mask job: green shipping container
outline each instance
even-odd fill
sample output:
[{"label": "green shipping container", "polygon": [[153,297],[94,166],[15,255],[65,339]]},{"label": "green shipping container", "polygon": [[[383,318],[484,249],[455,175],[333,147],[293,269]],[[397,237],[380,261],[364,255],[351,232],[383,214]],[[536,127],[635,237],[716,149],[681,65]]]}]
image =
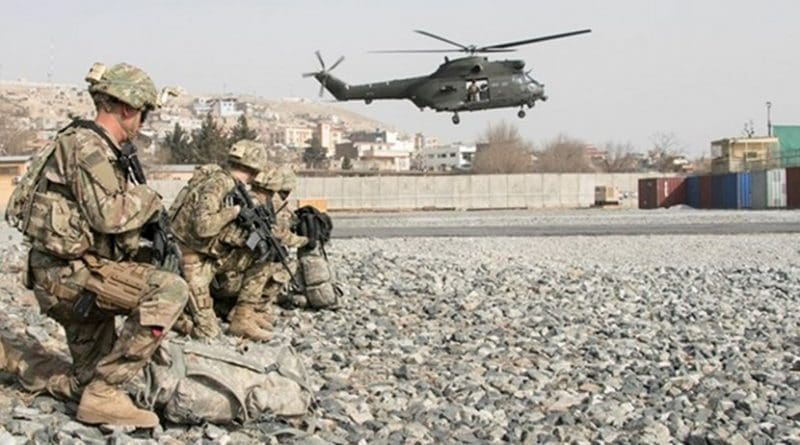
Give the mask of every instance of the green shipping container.
[{"label": "green shipping container", "polygon": [[779,145],[780,167],[800,166],[800,126],[796,125],[773,125],[772,130],[773,136],[779,138]]}]

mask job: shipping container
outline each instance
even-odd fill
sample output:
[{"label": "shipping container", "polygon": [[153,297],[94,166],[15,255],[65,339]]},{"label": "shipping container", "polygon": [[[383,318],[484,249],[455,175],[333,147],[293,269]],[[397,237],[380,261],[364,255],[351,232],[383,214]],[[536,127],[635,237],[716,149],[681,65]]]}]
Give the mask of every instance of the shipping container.
[{"label": "shipping container", "polygon": [[686,178],[686,201],[688,205],[694,208],[700,208],[700,199],[699,176],[691,176]]},{"label": "shipping container", "polygon": [[787,208],[800,208],[800,167],[791,167],[786,169],[786,182],[787,204]]},{"label": "shipping container", "polygon": [[741,209],[750,208],[750,172],[739,172],[720,175],[714,175],[712,178],[712,198],[713,208],[726,209]]},{"label": "shipping container", "polygon": [[699,177],[699,194],[700,208],[705,209],[709,209],[713,208],[712,187],[712,175],[704,175]]},{"label": "shipping container", "polygon": [[684,177],[671,177],[669,178],[650,178],[640,179],[638,183],[638,192],[639,208],[644,209],[649,209],[663,207],[669,207],[686,203],[686,183]]},{"label": "shipping container", "polygon": [[770,170],[751,172],[751,208],[756,209],[779,208],[786,207],[786,169],[770,169]]}]

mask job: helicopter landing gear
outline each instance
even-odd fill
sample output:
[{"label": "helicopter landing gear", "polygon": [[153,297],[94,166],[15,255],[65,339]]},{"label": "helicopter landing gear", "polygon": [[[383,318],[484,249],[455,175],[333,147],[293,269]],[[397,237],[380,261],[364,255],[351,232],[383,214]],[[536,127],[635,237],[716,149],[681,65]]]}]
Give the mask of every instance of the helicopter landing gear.
[{"label": "helicopter landing gear", "polygon": [[454,113],[452,117],[452,120],[453,124],[457,124],[456,125],[460,123],[460,119],[458,115],[458,113]]},{"label": "helicopter landing gear", "polygon": [[524,118],[526,115],[526,111],[525,113],[524,109],[520,109],[517,114],[518,117],[520,118]]}]

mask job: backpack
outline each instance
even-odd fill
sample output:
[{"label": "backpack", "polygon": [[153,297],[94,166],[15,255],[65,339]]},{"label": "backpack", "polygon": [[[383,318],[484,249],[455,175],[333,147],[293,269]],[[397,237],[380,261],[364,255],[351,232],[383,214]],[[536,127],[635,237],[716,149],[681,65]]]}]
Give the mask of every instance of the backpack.
[{"label": "backpack", "polygon": [[179,192],[172,202],[169,210],[170,220],[173,221],[181,209],[186,203],[191,191],[195,189],[197,185],[205,180],[213,173],[222,169],[219,165],[213,164],[205,164],[207,165],[196,166],[192,176],[187,183]]},{"label": "backpack", "polygon": [[138,405],[146,409],[160,410],[165,419],[178,424],[201,424],[210,422],[216,424],[245,423],[263,418],[279,417],[288,419],[301,417],[307,413],[312,402],[312,392],[307,374],[301,359],[289,345],[273,345],[251,344],[245,355],[234,351],[229,347],[208,345],[197,341],[180,339],[171,339],[161,345],[151,361],[126,388]]},{"label": "backpack", "polygon": [[[61,258],[72,259],[79,257],[89,249],[93,240],[92,232],[87,220],[83,217],[77,204],[58,193],[47,191],[42,180],[43,170],[57,147],[57,141],[52,141],[34,156],[13,191],[6,208],[5,218],[8,223],[28,237],[35,248],[41,249]],[[73,128],[89,124],[77,120],[59,131],[59,135]]]}]

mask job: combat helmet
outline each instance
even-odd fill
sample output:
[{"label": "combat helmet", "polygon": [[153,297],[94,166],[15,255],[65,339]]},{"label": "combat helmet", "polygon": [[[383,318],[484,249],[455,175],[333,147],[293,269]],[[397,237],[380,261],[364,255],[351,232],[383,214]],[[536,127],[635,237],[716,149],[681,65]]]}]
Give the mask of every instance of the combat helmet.
[{"label": "combat helmet", "polygon": [[230,164],[242,166],[257,172],[262,170],[266,163],[267,152],[264,145],[260,143],[250,140],[241,140],[232,145],[228,154],[228,160]]},{"label": "combat helmet", "polygon": [[90,94],[101,93],[116,99],[138,110],[147,108],[154,109],[159,107],[158,93],[152,80],[144,71],[134,66],[123,63],[117,64],[109,68],[100,63],[95,63],[90,70],[86,77],[86,81],[90,83],[89,90]]},{"label": "combat helmet", "polygon": [[297,179],[296,175],[292,169],[288,166],[281,166],[280,170],[282,182],[278,190],[285,191],[292,191],[296,187],[297,183]]},{"label": "combat helmet", "polygon": [[256,175],[252,183],[252,188],[265,191],[279,191],[283,181],[278,169],[271,169],[269,170],[263,170]]}]

